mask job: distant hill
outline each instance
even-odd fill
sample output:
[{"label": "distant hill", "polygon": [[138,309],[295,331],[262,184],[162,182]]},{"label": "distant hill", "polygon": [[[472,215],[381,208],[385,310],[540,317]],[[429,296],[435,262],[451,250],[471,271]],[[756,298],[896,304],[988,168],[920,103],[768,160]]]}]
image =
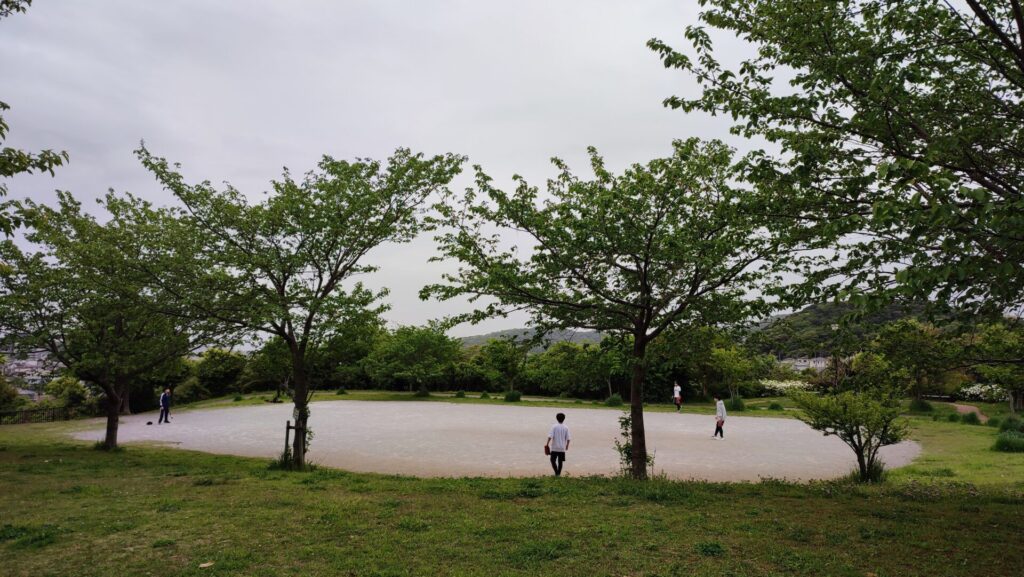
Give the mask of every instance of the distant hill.
[{"label": "distant hill", "polygon": [[[748,338],[748,343],[760,352],[772,354],[781,357],[827,356],[837,343],[839,332],[832,326],[839,325],[843,317],[855,311],[852,305],[832,303],[811,305],[795,313],[770,318],[755,330]],[[877,312],[867,315],[861,320],[846,327],[846,336],[857,342],[870,341],[883,325],[907,317],[920,317],[923,310],[921,306],[891,305]]]},{"label": "distant hill", "polygon": [[[527,339],[533,336],[533,329],[512,329],[492,332],[480,335],[476,335],[460,338],[463,347],[482,345],[491,340],[515,338],[520,339]],[[548,334],[547,339],[551,342],[569,341],[581,344],[586,343],[598,344],[603,336],[595,331],[567,331],[555,331]]]}]

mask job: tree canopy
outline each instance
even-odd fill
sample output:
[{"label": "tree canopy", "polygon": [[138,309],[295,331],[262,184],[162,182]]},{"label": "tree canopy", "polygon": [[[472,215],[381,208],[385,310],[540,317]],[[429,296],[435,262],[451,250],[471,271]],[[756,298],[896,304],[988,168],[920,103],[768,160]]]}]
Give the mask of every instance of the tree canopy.
[{"label": "tree canopy", "polygon": [[658,39],[648,42],[668,67],[684,70],[704,88],[696,97],[668,97],[666,105],[684,110],[729,115],[736,121],[732,132],[751,138],[764,137],[779,149],[753,156],[742,177],[790,198],[779,214],[805,223],[840,247],[831,266],[810,277],[805,289],[810,295],[837,294],[863,305],[900,297],[929,298],[968,310],[997,313],[1024,306],[1024,83],[1024,11],[1019,0],[968,0],[964,2],[853,0],[807,2],[800,0],[700,0],[702,24],[738,36],[750,44],[753,55],[734,68],[719,62],[706,26],[689,26],[685,32],[693,50],[682,54]]}]

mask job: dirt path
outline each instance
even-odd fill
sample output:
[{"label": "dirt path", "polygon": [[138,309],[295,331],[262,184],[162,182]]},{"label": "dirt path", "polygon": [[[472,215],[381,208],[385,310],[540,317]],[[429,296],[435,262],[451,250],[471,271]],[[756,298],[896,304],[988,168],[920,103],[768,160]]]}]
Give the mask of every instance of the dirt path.
[{"label": "dirt path", "polygon": [[963,404],[953,403],[953,406],[959,414],[964,414],[973,413],[977,414],[981,423],[986,423],[990,418],[984,414],[976,407],[972,405],[967,405]]},{"label": "dirt path", "polygon": [[[427,476],[533,476],[550,474],[550,466],[542,450],[556,412],[564,412],[573,437],[565,468],[570,475],[616,474],[619,457],[612,445],[619,432],[619,411],[418,402],[335,401],[312,403],[311,427],[314,432],[310,455],[313,462],[349,470]],[[796,419],[729,416],[725,428],[725,440],[711,440],[715,420],[709,415],[650,413],[645,416],[649,448],[655,453],[655,469],[673,478],[691,478],[715,481],[756,481],[762,477],[804,480],[840,477],[855,468],[854,453],[835,437],[825,437]],[[145,425],[155,417],[154,413],[124,417],[118,436],[125,442],[158,442],[206,452],[272,458],[282,451],[285,421],[292,416],[290,404],[185,411],[172,415],[171,425]],[[890,467],[907,465],[919,454],[920,447],[911,441],[882,449],[883,458]],[[101,422],[76,437],[96,440],[104,435]]]}]

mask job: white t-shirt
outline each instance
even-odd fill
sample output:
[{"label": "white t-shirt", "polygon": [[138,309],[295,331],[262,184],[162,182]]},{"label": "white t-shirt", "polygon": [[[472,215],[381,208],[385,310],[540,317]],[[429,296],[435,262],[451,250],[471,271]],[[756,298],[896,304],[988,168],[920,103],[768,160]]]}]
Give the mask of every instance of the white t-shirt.
[{"label": "white t-shirt", "polygon": [[677,398],[681,396],[681,388],[678,384],[673,387],[673,397]]},{"label": "white t-shirt", "polygon": [[726,410],[724,402],[722,400],[718,400],[716,404],[716,419],[724,421],[726,417]]},{"label": "white t-shirt", "polygon": [[551,440],[550,449],[553,452],[566,452],[568,443],[571,439],[571,435],[568,427],[561,423],[557,423],[552,426],[549,436]]}]

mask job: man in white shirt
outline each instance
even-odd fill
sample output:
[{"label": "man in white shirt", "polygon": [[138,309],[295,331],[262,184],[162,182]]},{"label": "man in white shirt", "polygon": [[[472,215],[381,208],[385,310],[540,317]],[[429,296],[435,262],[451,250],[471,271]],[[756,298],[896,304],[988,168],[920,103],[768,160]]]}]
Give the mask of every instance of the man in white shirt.
[{"label": "man in white shirt", "polygon": [[677,381],[676,383],[675,381],[673,389],[673,400],[677,408],[678,413],[681,409],[682,398],[681,395],[681,388]]},{"label": "man in white shirt", "polygon": [[723,400],[716,394],[714,398],[716,402],[716,428],[712,438],[715,439],[720,436],[724,441],[724,436],[723,427],[726,416],[726,409]]},{"label": "man in white shirt", "polygon": [[545,447],[550,450],[550,460],[555,476],[560,476],[565,458],[565,454],[569,447],[571,439],[571,435],[568,427],[563,424],[566,416],[562,413],[558,413],[556,416],[557,423],[553,425],[549,434]]}]

